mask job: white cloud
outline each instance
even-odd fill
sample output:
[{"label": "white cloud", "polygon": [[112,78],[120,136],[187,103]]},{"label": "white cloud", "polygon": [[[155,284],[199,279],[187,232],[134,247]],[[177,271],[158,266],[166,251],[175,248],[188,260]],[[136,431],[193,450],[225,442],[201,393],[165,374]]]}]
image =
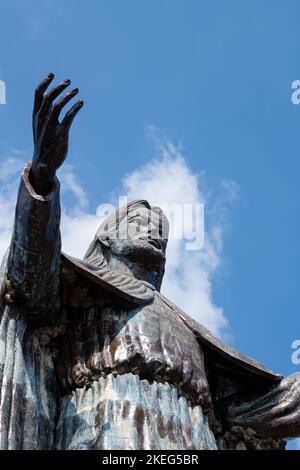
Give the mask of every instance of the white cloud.
[{"label": "white cloud", "polygon": [[[175,240],[171,238],[168,246],[166,271],[162,291],[167,296],[191,316],[219,335],[227,335],[229,326],[222,308],[214,304],[212,288],[214,275],[221,265],[226,212],[228,207],[235,198],[236,188],[232,182],[224,182],[222,197],[209,212],[205,207],[205,241],[203,249],[198,251],[186,251],[185,240]],[[204,177],[193,173],[182,154],[167,139],[156,139],[158,153],[156,158],[127,176],[122,180],[120,195],[127,195],[128,200],[139,198],[146,199],[152,204],[162,205],[171,204],[205,204],[205,196],[201,186]],[[64,251],[79,258],[83,256],[99,225],[100,219],[96,215],[89,213],[87,196],[75,175],[72,166],[66,164],[60,172],[60,178],[63,194],[71,193],[75,202],[67,209],[63,204],[61,226],[63,246]],[[10,242],[17,189],[22,163],[19,155],[14,155],[2,158],[0,169],[0,258],[3,255]]]},{"label": "white cloud", "polygon": [[67,253],[76,257],[81,258],[83,257],[91,240],[92,240],[101,221],[99,217],[94,214],[89,213],[88,208],[88,200],[85,191],[77,180],[77,179],[72,166],[68,164],[62,167],[58,174],[61,184],[61,194],[69,193],[74,197],[74,202],[71,207],[66,207],[66,205],[62,204],[62,218],[61,222],[62,244],[62,250]]},{"label": "white cloud", "polygon": [[85,213],[81,211],[69,213],[63,207],[61,227],[62,237],[62,250],[66,253],[81,259],[84,255],[90,243],[94,237],[97,229],[100,223],[100,219],[95,215],[89,213]]},{"label": "white cloud", "polygon": [[3,155],[0,159],[0,258],[1,260],[10,243],[11,235],[13,224],[13,218],[15,207],[17,191],[19,177],[23,165],[20,152],[11,151],[11,155]]},{"label": "white cloud", "polygon": [[63,192],[69,192],[75,197],[76,203],[75,207],[76,211],[80,211],[85,210],[88,205],[88,200],[85,191],[77,180],[72,165],[68,164],[64,164],[60,169],[58,173],[58,177],[63,183],[61,190]]},{"label": "white cloud", "polygon": [[156,205],[175,204],[205,204],[205,210],[205,240],[203,248],[197,251],[186,251],[185,246],[186,240],[175,240],[171,237],[168,244],[166,271],[161,291],[181,307],[187,313],[218,335],[226,335],[229,330],[229,325],[222,308],[216,305],[213,300],[212,285],[214,276],[221,265],[222,257],[224,231],[226,227],[226,212],[236,195],[236,185],[230,181],[223,182],[222,195],[215,203],[212,209],[207,210],[205,196],[201,186],[204,176],[193,174],[181,152],[167,139],[155,137],[158,153],[158,157],[124,178],[123,183],[123,192],[128,195],[128,200],[142,198]]}]

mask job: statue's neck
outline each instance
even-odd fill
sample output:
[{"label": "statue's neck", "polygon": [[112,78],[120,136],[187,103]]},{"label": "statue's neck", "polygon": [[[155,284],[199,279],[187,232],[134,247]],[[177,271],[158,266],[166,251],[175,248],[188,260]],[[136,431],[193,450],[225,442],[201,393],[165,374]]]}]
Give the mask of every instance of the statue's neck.
[{"label": "statue's neck", "polygon": [[111,253],[108,260],[108,265],[111,270],[118,270],[130,276],[133,276],[137,279],[150,283],[156,290],[160,290],[160,281],[159,274],[153,266],[149,266],[132,261],[124,257],[116,256]]}]

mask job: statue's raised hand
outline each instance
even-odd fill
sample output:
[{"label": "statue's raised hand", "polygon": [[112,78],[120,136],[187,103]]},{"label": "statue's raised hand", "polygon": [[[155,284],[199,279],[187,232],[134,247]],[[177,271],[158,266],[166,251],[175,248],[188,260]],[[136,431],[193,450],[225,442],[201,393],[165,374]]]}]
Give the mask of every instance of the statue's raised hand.
[{"label": "statue's raised hand", "polygon": [[70,79],[59,84],[46,93],[47,88],[55,76],[51,73],[44,79],[36,89],[35,96],[33,114],[33,127],[34,149],[30,179],[32,185],[36,192],[44,196],[50,192],[57,169],[62,165],[67,156],[69,130],[74,118],[83,105],[83,101],[77,101],[66,114],[63,119],[59,123],[59,116],[62,109],[78,92],[77,87],[64,94],[59,100],[55,101],[59,96],[70,84]]}]

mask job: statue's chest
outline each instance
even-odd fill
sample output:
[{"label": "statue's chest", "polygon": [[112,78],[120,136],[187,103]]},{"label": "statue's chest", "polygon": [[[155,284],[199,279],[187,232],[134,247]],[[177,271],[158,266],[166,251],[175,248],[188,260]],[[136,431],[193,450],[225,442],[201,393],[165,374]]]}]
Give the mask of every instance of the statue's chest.
[{"label": "statue's chest", "polygon": [[159,295],[155,295],[154,301],[149,305],[129,310],[113,306],[93,306],[70,318],[68,332],[61,346],[58,359],[58,370],[59,376],[64,386],[75,388],[84,386],[94,380],[111,373],[114,375],[128,373],[138,374],[143,379],[172,382],[185,394],[197,402],[203,391],[203,386],[206,382],[204,366],[203,354],[194,335],[162,299]]}]

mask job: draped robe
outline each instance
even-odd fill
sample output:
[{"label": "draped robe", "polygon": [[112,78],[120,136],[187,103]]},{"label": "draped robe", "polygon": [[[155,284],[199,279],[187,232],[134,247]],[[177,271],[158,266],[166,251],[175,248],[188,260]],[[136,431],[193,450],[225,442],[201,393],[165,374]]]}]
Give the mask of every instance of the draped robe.
[{"label": "draped robe", "polygon": [[[189,317],[149,284],[124,274],[95,267],[61,253],[59,183],[57,179],[52,190],[45,198],[36,194],[29,180],[30,162],[24,168],[19,190],[11,245],[2,263],[0,277],[0,449],[214,449],[227,447],[223,437],[226,427],[236,424],[251,427],[268,436],[291,437],[300,434],[300,425],[292,419],[299,392],[299,380],[297,376],[284,379],[253,360],[244,356],[215,337],[207,330]],[[278,412],[278,403],[290,406],[290,412]],[[220,436],[216,429],[221,424],[224,429]]]}]

